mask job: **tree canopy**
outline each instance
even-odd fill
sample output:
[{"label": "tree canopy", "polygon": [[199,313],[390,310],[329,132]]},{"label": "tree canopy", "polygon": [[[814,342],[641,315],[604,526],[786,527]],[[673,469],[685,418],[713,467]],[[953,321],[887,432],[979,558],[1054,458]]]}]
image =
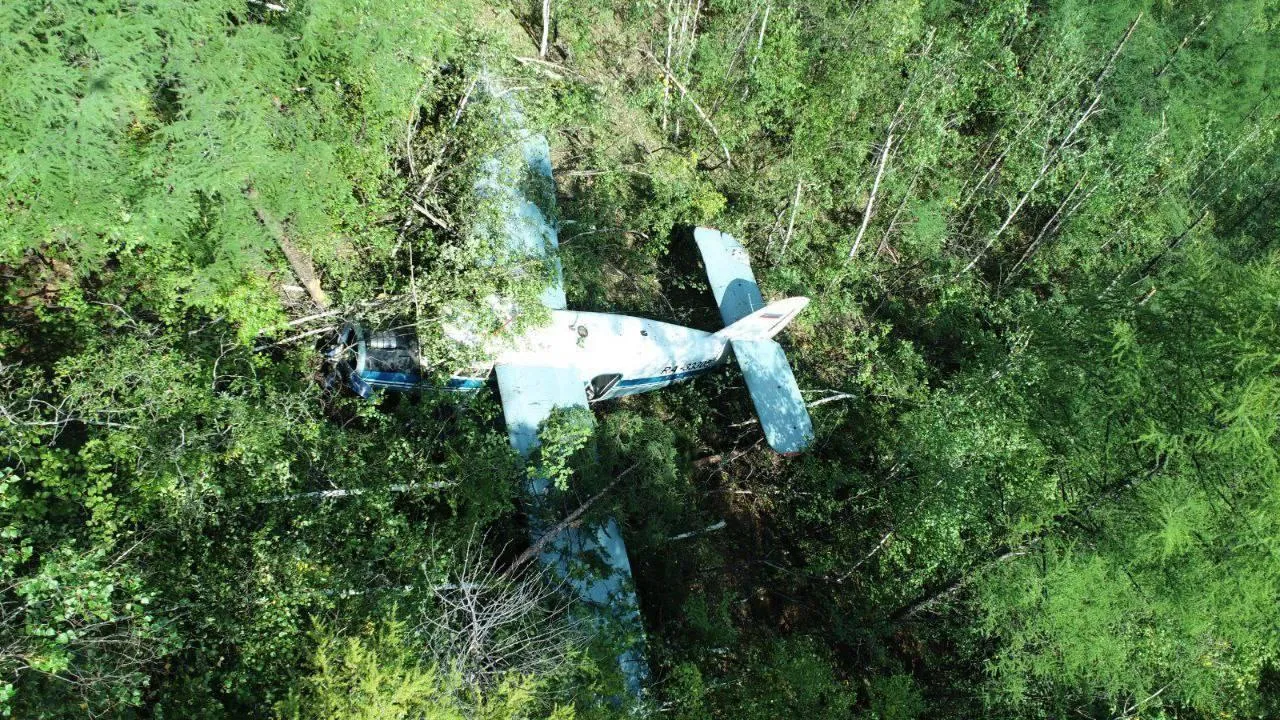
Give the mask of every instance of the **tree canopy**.
[{"label": "tree canopy", "polygon": [[[307,0],[13,0],[0,6],[0,570],[0,714],[13,717],[588,718],[653,714],[684,718],[1274,717],[1280,710],[1280,443],[1280,5],[1274,0],[1166,3],[1143,0],[698,0],[522,3]],[[744,242],[766,298],[805,295],[813,302],[782,338],[815,421],[816,443],[797,459],[770,453],[735,369],[653,393],[594,405],[595,433],[550,426],[542,462],[569,507],[599,495],[584,519],[617,517],[628,539],[654,676],[643,700],[626,700],[609,645],[536,570],[515,561],[530,542],[520,493],[528,471],[509,447],[495,394],[408,393],[367,401],[323,387],[321,349],[345,321],[409,327],[444,374],[478,358],[443,332],[452,316],[483,317],[495,293],[531,307],[545,277],[495,246],[473,187],[504,129],[477,90],[486,75],[500,78],[553,149],[562,262],[570,308],[641,315],[714,331],[720,322],[689,229],[712,224]]]}]

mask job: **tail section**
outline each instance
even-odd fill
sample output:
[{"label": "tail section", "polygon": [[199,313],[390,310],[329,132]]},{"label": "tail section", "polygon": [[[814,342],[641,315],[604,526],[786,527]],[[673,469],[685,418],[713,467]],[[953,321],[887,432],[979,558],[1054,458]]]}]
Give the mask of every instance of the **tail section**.
[{"label": "tail section", "polygon": [[813,439],[812,422],[783,349],[772,337],[784,328],[809,302],[808,298],[798,297],[779,301],[766,306],[752,273],[748,252],[735,238],[713,229],[696,228],[693,236],[705,263],[709,281],[726,327],[716,335],[730,341],[769,445],[778,453],[790,455],[800,452],[809,446]]},{"label": "tail section", "polygon": [[726,326],[732,324],[765,306],[751,269],[749,256],[743,246],[733,237],[717,230],[706,228],[696,228],[694,232],[695,241],[705,264],[709,282]]},{"label": "tail section", "polygon": [[770,340],[789,324],[809,303],[809,299],[805,297],[795,297],[777,301],[738,320],[714,335],[730,341],[747,341]]}]

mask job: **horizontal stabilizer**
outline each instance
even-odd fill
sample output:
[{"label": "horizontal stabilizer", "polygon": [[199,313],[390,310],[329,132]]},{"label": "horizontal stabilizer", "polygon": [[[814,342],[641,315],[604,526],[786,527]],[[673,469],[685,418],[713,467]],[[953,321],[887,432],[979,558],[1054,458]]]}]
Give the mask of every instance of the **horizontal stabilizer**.
[{"label": "horizontal stabilizer", "polygon": [[710,284],[726,327],[763,308],[765,304],[751,269],[749,255],[743,246],[733,237],[717,230],[702,227],[694,229],[694,238],[704,262]]},{"label": "horizontal stabilizer", "polygon": [[813,440],[812,422],[783,349],[777,342],[770,340],[734,340],[731,345],[745,380],[767,441],[774,450],[781,454],[793,454],[805,450]]}]

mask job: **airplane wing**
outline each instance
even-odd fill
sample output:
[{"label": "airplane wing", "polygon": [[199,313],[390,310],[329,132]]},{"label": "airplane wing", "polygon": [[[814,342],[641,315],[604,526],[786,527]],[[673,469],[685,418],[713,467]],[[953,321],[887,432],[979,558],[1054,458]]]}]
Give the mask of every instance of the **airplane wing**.
[{"label": "airplane wing", "polygon": [[[611,618],[626,640],[618,659],[628,690],[637,695],[648,677],[648,667],[645,658],[643,628],[628,555],[617,523],[610,517],[603,525],[566,528],[544,546],[538,557],[573,589],[576,595],[603,616]],[[514,365],[498,365],[495,369],[510,441],[517,452],[527,459],[538,446],[538,427],[556,408],[587,407],[585,384],[573,370],[563,367]],[[546,498],[550,492],[547,478],[535,477],[529,481],[530,495],[536,500]],[[535,511],[530,516],[530,529],[535,541],[553,524]]]},{"label": "airplane wing", "polygon": [[549,145],[545,136],[526,130],[522,114],[511,92],[504,93],[493,78],[488,78],[485,83],[489,93],[501,107],[506,126],[514,129],[511,143],[485,162],[481,176],[475,184],[476,193],[481,198],[492,201],[497,213],[495,232],[517,256],[536,257],[548,262],[552,275],[550,284],[539,298],[551,310],[566,309],[566,301],[563,285],[563,268],[558,255],[558,231],[551,219],[555,209],[555,190]]},{"label": "airplane wing", "polygon": [[584,384],[575,371],[562,367],[518,365],[499,365],[495,368],[510,442],[514,449],[527,459],[539,443],[537,434],[539,425],[548,418],[556,407],[588,407]]}]

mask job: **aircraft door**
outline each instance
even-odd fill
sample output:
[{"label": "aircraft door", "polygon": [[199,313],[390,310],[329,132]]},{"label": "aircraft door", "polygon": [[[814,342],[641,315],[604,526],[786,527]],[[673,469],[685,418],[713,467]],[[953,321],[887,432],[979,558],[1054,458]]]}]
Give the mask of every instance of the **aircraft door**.
[{"label": "aircraft door", "polygon": [[622,377],[620,373],[610,373],[596,376],[591,380],[586,389],[587,399],[591,402],[604,399],[615,387]]}]

